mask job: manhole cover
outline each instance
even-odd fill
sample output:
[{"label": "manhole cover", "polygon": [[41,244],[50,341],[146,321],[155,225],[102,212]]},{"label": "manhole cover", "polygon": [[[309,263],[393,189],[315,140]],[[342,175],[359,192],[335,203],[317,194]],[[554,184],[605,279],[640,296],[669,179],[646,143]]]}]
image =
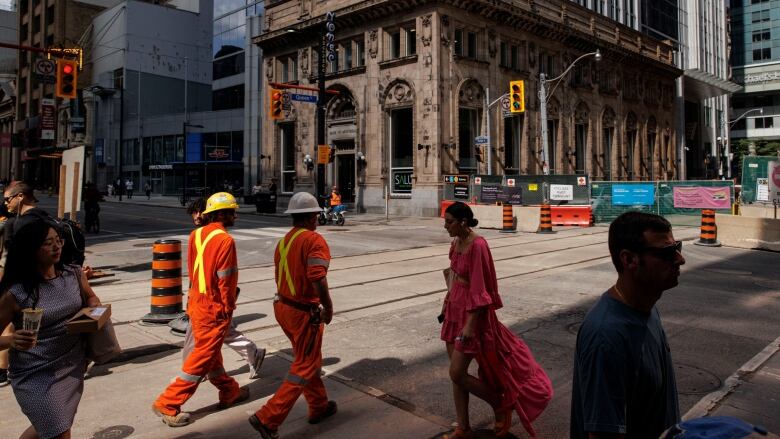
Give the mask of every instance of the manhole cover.
[{"label": "manhole cover", "polygon": [[95,433],[92,437],[92,439],[120,439],[125,438],[129,436],[134,432],[134,428],[130,426],[122,425],[108,427]]},{"label": "manhole cover", "polygon": [[678,387],[678,393],[686,395],[702,395],[710,393],[720,388],[723,382],[714,374],[706,370],[690,365],[678,363],[675,368]]},{"label": "manhole cover", "polygon": [[716,268],[706,268],[703,270],[719,274],[733,275],[738,276],[749,276],[753,274],[751,271],[741,270],[728,269]]},{"label": "manhole cover", "polygon": [[755,280],[754,283],[759,286],[770,289],[780,290],[780,280],[764,279],[758,279],[760,280]]}]

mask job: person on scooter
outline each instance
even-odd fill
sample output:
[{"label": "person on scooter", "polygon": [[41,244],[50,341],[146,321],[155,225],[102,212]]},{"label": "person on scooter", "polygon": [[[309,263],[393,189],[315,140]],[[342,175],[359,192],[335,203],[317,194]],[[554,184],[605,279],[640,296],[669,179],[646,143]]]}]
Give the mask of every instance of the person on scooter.
[{"label": "person on scooter", "polygon": [[332,190],[329,201],[330,205],[327,212],[329,215],[336,212],[336,207],[341,205],[341,198],[338,187],[334,185],[332,188]]}]

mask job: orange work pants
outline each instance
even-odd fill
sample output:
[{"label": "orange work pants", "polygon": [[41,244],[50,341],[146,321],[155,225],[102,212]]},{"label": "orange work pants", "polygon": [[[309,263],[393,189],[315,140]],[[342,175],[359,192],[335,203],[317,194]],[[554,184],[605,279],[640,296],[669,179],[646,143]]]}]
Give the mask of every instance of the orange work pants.
[{"label": "orange work pants", "polygon": [[320,376],[322,357],[321,349],[324,330],[324,323],[314,326],[309,323],[310,314],[279,302],[274,303],[275,317],[292,344],[294,360],[283,382],[272,398],[256,413],[257,418],[266,426],[272,429],[278,429],[289,413],[302,392],[308,404],[309,418],[321,414],[327,407],[328,399],[325,387]]},{"label": "orange work pants", "polygon": [[186,340],[194,340],[194,347],[186,356],[180,374],[175,379],[158,398],[154,404],[162,413],[169,415],[176,415],[181,411],[181,407],[195,392],[200,382],[206,377],[215,386],[219,389],[219,402],[228,403],[236,399],[240,392],[238,383],[231,377],[227,375],[223,365],[221,350],[224,338],[230,325],[230,321],[215,323],[213,319],[202,319],[191,317]]}]

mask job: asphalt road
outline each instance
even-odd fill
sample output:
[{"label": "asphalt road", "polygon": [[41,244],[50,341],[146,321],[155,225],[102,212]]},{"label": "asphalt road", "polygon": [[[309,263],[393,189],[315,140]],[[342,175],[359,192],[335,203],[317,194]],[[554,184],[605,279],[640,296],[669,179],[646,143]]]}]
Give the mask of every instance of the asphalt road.
[{"label": "asphalt road", "polygon": [[[336,311],[334,322],[327,328],[323,347],[325,367],[355,386],[368,386],[383,392],[382,401],[443,425],[454,420],[447,359],[436,320],[443,296],[441,272],[447,261],[447,238],[439,218],[404,219],[387,223],[374,217],[357,218],[343,228],[322,227],[335,256],[329,275]],[[720,388],[726,378],[778,336],[777,316],[780,312],[780,280],[777,275],[780,253],[694,246],[689,239],[682,250],[687,262],[683,267],[679,287],[667,292],[658,304],[671,347],[676,369],[681,409],[684,413],[710,391]],[[616,279],[606,248],[606,228],[559,230],[558,235],[500,235],[495,231],[479,231],[490,239],[504,305],[498,318],[524,338],[553,381],[556,396],[536,424],[540,438],[568,438],[573,349],[577,330],[587,310]],[[102,212],[105,235],[89,236],[89,263],[113,267],[118,279],[97,289],[103,300],[115,303],[115,321],[127,326],[146,311],[152,240],[186,234],[191,228],[182,209],[140,207],[106,203]],[[240,329],[261,345],[287,352],[290,346],[275,326],[271,302],[273,288],[272,249],[278,237],[259,234],[283,233],[288,219],[242,215],[233,233],[238,239],[242,294],[235,317]],[[176,370],[179,359],[148,356],[115,368],[118,376],[95,379],[149,380],[153,389],[162,388],[169,374],[151,375],[144,370]],[[207,437],[229,437],[219,415],[196,423],[191,430]],[[472,397],[472,422],[477,426],[491,426],[493,413],[484,403]],[[178,437],[143,417],[129,424],[153,437]],[[261,398],[274,390],[276,372],[251,390]],[[350,428],[351,419],[345,416],[330,426],[352,432],[353,437],[374,437]],[[147,401],[149,390],[139,390],[127,399]],[[696,237],[696,229],[676,229],[678,236]],[[162,329],[150,332],[163,341],[170,336]],[[92,432],[91,421],[81,417],[81,428]],[[521,428],[515,425],[512,432],[525,438]],[[111,411],[116,418],[124,419],[123,411]],[[96,409],[84,406],[84,414]],[[308,437],[304,432],[291,437]]]}]

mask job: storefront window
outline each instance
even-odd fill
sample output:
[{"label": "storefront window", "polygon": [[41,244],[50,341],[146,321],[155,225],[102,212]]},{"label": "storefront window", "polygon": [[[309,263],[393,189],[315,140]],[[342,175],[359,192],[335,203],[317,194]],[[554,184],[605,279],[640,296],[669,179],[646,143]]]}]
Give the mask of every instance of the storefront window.
[{"label": "storefront window", "polygon": [[480,111],[476,109],[464,108],[459,108],[459,143],[458,147],[459,167],[459,173],[472,174],[477,172],[477,160],[475,152],[474,139],[479,134],[480,120]]},{"label": "storefront window", "polygon": [[412,190],[413,158],[413,112],[412,108],[404,108],[390,111],[390,120],[391,192],[395,194],[410,194]]}]

